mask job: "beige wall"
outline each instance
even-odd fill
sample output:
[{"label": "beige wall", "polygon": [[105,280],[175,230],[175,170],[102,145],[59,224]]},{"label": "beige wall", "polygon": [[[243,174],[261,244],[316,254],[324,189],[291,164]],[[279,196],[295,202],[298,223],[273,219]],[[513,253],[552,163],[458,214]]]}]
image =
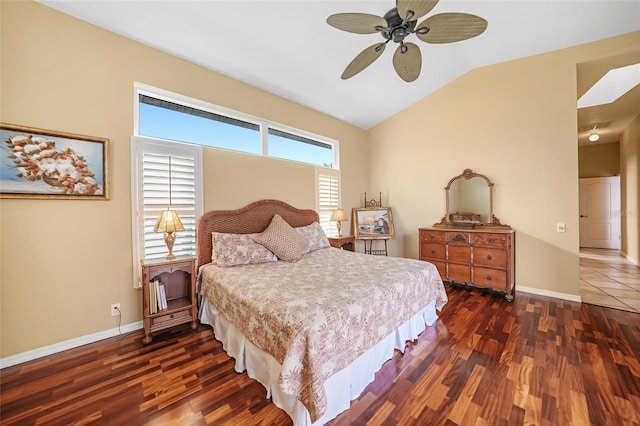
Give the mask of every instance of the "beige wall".
[{"label": "beige wall", "polygon": [[617,141],[616,143],[611,143],[582,146],[578,148],[579,178],[598,177],[602,177],[615,176],[620,174],[620,145]]},{"label": "beige wall", "polygon": [[640,115],[638,115],[626,129],[621,136],[620,147],[620,153],[622,216],[621,227],[622,233],[621,250],[628,258],[636,264],[640,264],[640,191],[639,187],[640,179]]},{"label": "beige wall", "polygon": [[[572,295],[579,295],[578,240],[578,170],[576,88],[576,63],[612,54],[637,43],[638,33],[629,35],[473,70],[372,129],[368,138],[372,148],[370,188],[387,194],[393,211],[398,238],[392,241],[392,253],[418,257],[417,229],[438,222],[444,214],[444,187],[450,178],[469,168],[490,178],[495,184],[494,214],[516,230],[516,286]],[[556,233],[556,225],[559,221],[566,224],[567,233]],[[420,78],[429,78],[427,71]]]},{"label": "beige wall", "polygon": [[[134,80],[339,140],[341,157],[344,206],[359,204],[359,192],[366,186],[367,170],[362,155],[366,133],[362,130],[247,85],[97,28],[33,2],[1,2],[1,86],[0,121],[7,123],[109,138],[111,143],[111,201],[28,200],[0,199],[1,358],[117,327],[117,317],[110,317],[110,303],[121,302],[123,325],[141,320],[140,292],[133,289],[132,274],[130,175],[130,140],[133,130],[133,88]],[[248,156],[222,150],[204,149],[205,209],[236,208],[261,198],[278,198],[301,208],[314,208],[314,168],[289,161]]]},{"label": "beige wall", "polygon": [[[344,209],[359,206],[364,190],[373,198],[382,190],[384,202],[392,206],[398,238],[392,241],[391,254],[417,257],[417,227],[431,225],[444,215],[444,184],[467,167],[487,175],[495,182],[495,214],[517,230],[517,285],[570,294],[578,294],[577,156],[575,63],[605,55],[638,40],[629,36],[475,70],[367,132],[239,82],[97,28],[32,2],[0,2],[1,122],[110,138],[112,199],[107,201],[0,200],[1,358],[75,338],[116,328],[118,319],[109,315],[109,304],[120,301],[125,325],[141,320],[140,293],[132,285],[130,177],[130,139],[133,129],[133,81],[137,81],[340,140]],[[206,148],[204,153],[205,209],[236,208],[259,198],[280,198],[302,208],[313,207],[313,168],[290,162]],[[555,233],[556,222],[567,222],[568,233]],[[373,157],[361,157],[371,146]],[[547,137],[538,138],[543,125]],[[621,142],[621,151],[633,149]],[[631,138],[638,138],[637,125]]]}]

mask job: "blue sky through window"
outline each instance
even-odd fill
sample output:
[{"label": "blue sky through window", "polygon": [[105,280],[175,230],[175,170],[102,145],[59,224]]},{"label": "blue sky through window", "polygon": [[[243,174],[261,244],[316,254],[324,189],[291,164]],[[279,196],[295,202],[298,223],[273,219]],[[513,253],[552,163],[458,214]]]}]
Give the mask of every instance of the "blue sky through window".
[{"label": "blue sky through window", "polygon": [[[260,154],[260,134],[259,130],[217,120],[145,103],[139,101],[139,131],[140,135],[180,141],[256,154]],[[293,160],[328,167],[332,167],[332,150],[329,144],[317,145],[303,142],[278,135],[269,134],[268,145],[268,156],[272,157]]]},{"label": "blue sky through window", "polygon": [[146,136],[174,140],[209,146],[229,149],[256,154],[260,154],[260,136],[259,131],[213,120],[140,102],[139,107],[139,134]]}]

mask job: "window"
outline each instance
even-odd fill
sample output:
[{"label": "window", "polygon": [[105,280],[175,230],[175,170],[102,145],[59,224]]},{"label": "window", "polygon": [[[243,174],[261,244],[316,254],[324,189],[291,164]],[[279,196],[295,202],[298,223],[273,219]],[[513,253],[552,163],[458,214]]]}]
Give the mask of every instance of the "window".
[{"label": "window", "polygon": [[[141,260],[163,259],[168,253],[162,234],[153,231],[157,219],[161,211],[170,207],[177,212],[186,230],[178,232],[173,251],[174,256],[195,255],[195,227],[197,218],[203,214],[202,191],[201,150],[200,146],[175,143],[139,137],[132,137],[132,187],[133,229],[138,231],[133,233],[134,265],[139,265]],[[134,282],[140,285],[139,268],[135,267]]]},{"label": "window", "polygon": [[135,88],[135,108],[134,129],[135,135],[157,138],[238,151],[258,155],[301,162],[309,164],[337,169],[339,168],[338,141],[293,128],[184,96],[136,83]]},{"label": "window", "polygon": [[337,227],[335,223],[329,220],[334,210],[340,207],[340,177],[338,171],[330,169],[317,167],[316,170],[316,210],[320,217],[320,223],[326,235],[330,237],[338,236]]},{"label": "window", "polygon": [[139,94],[139,135],[179,141],[257,154],[261,152],[260,125],[238,119],[195,108],[143,94]]},{"label": "window", "polygon": [[161,211],[169,207],[177,211],[186,230],[179,232],[173,250],[174,255],[195,255],[195,222],[203,214],[202,146],[234,150],[250,154],[301,162],[316,166],[316,209],[320,215],[322,226],[328,236],[338,235],[335,223],[330,221],[331,214],[339,205],[340,193],[338,141],[313,134],[163,90],[135,83],[134,88],[134,134],[131,147],[132,169],[132,205],[134,273],[134,282],[140,286],[140,260],[162,259],[167,255],[167,249],[161,234],[152,231]]},{"label": "window", "polygon": [[272,157],[305,162],[326,167],[332,167],[333,161],[333,148],[331,144],[325,143],[271,128],[267,131],[269,136],[268,143],[269,150],[268,155]]}]

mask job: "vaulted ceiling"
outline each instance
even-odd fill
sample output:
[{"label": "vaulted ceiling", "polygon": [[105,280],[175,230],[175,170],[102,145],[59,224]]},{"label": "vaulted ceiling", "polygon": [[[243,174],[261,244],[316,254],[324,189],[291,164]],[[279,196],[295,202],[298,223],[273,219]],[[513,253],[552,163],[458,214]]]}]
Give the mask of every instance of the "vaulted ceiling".
[{"label": "vaulted ceiling", "polygon": [[[327,17],[335,13],[358,12],[382,16],[396,5],[394,1],[306,1],[300,0],[278,1],[153,1],[39,0],[43,4],[98,26],[335,117],[364,129],[368,129],[474,68],[546,52],[640,30],[640,2],[606,0],[570,1],[465,1],[441,0],[427,16],[447,12],[464,12],[480,16],[488,21],[488,29],[478,37],[450,44],[426,44],[411,35],[406,39],[419,45],[423,61],[421,76],[409,84],[397,76],[392,65],[392,57],[396,47],[391,44],[377,61],[348,81],[340,78],[345,67],[363,49],[383,40],[379,34],[355,34],[337,30],[326,23]],[[637,113],[628,110],[639,99],[637,87],[621,106],[600,111],[597,106],[579,113],[579,128],[598,122],[609,122],[611,135]],[[610,68],[638,60],[640,48],[625,55],[578,66],[578,94],[582,93]],[[609,135],[601,141],[610,141]]]}]

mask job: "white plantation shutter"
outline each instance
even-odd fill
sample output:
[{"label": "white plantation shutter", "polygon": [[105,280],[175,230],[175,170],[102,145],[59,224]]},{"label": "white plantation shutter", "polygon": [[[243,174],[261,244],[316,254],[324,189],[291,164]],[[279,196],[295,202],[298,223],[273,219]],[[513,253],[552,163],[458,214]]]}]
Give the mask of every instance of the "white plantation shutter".
[{"label": "white plantation shutter", "polygon": [[167,248],[162,234],[154,232],[154,226],[161,212],[169,207],[177,212],[186,231],[178,232],[173,250],[173,254],[177,256],[186,255],[195,255],[195,172],[194,159],[182,156],[151,153],[143,152],[143,171],[144,237],[145,259],[161,259],[167,255]]},{"label": "white plantation shutter", "polygon": [[139,284],[139,265],[141,260],[164,259],[168,252],[162,233],[156,233],[153,229],[161,211],[170,208],[177,212],[186,230],[175,233],[177,237],[173,249],[173,254],[177,256],[195,256],[195,229],[196,221],[202,213],[201,164],[201,148],[197,146],[159,141],[146,138],[134,137],[132,141],[132,158],[135,162],[132,183],[136,187],[132,191],[134,214],[134,248],[135,282]]},{"label": "white plantation shutter", "polygon": [[316,196],[317,204],[316,209],[320,217],[320,223],[326,235],[331,237],[338,235],[336,223],[329,220],[334,210],[340,207],[340,178],[339,171],[332,169],[316,168],[316,183],[317,187]]}]

